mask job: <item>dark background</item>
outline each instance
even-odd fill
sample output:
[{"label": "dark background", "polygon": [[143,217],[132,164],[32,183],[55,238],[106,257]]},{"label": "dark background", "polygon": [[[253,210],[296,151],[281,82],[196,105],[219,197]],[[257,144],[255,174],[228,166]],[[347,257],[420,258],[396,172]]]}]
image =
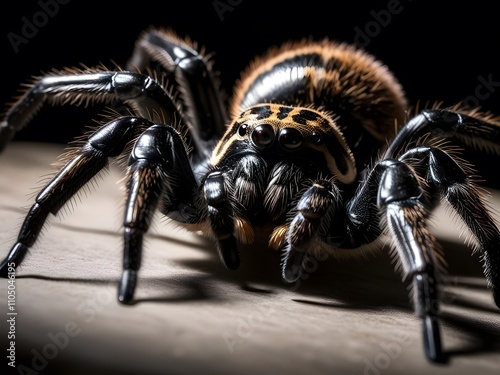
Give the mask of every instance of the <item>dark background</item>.
[{"label": "dark background", "polygon": [[[111,66],[110,61],[124,65],[140,32],[151,25],[171,27],[182,35],[188,35],[215,54],[215,68],[221,72],[223,88],[229,93],[240,72],[255,55],[265,52],[268,47],[287,40],[311,36],[318,38],[327,37],[340,41],[359,42],[371,53],[386,63],[403,85],[411,103],[442,100],[447,105],[481,94],[481,99],[477,101],[483,108],[500,114],[500,87],[478,88],[484,81],[480,77],[500,84],[500,60],[498,48],[500,40],[499,14],[493,2],[449,2],[448,6],[442,2],[415,0],[356,2],[330,2],[327,9],[324,1],[308,0],[295,3],[284,1],[279,2],[240,0],[161,2],[146,0],[136,2],[72,0],[58,6],[37,31],[15,50],[9,36],[24,37],[23,30],[26,20],[31,21],[43,10],[41,3],[54,4],[55,0],[9,2],[0,15],[2,76],[0,90],[0,102],[9,102],[21,83],[43,71],[81,64],[92,66],[102,62]],[[14,140],[66,142],[82,131],[82,127],[93,118],[94,112],[64,108],[43,110],[30,126],[19,133]],[[368,41],[357,38],[358,30],[369,31],[372,35]],[[225,11],[216,11],[216,5],[228,7]],[[375,13],[386,18],[378,21],[377,29]],[[388,18],[389,8],[396,11]]]}]

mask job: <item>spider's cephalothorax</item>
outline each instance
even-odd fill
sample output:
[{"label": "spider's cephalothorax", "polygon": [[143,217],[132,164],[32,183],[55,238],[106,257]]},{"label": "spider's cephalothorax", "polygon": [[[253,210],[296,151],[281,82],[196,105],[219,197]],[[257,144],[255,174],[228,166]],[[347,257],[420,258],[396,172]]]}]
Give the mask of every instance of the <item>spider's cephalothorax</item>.
[{"label": "spider's cephalothorax", "polygon": [[[82,187],[106,167],[110,158],[128,158],[124,220],[124,263],[118,298],[124,304],[132,301],[141,259],[143,239],[156,209],[187,229],[201,232],[215,240],[222,262],[232,270],[239,266],[239,244],[252,243],[257,234],[266,237],[269,247],[283,252],[282,274],[285,281],[293,282],[299,277],[307,255],[325,253],[334,257],[343,257],[370,250],[383,234],[392,239],[394,256],[400,260],[403,276],[411,280],[414,308],[423,323],[423,342],[428,359],[442,359],[440,335],[437,319],[438,281],[441,268],[438,243],[427,228],[427,217],[440,199],[447,201],[469,228],[482,252],[485,274],[496,304],[500,307],[500,234],[472,177],[472,172],[444,141],[454,145],[500,153],[500,127],[494,118],[474,112],[467,113],[458,108],[425,110],[407,121],[407,105],[401,87],[385,66],[371,56],[348,45],[326,41],[304,41],[285,44],[253,62],[239,81],[227,110],[214,77],[211,64],[192,42],[180,38],[170,31],[151,29],[140,37],[126,70],[109,71],[102,67],[94,69],[67,69],[36,79],[32,85],[6,113],[0,125],[0,148],[4,147],[16,132],[25,126],[44,102],[80,104],[95,101],[125,105],[129,112],[114,117],[93,131],[64,156],[65,163],[49,184],[38,194],[21,228],[16,242],[0,266],[0,275],[7,276],[7,264],[19,265],[37,237],[49,214],[55,214]],[[165,85],[156,73],[168,75],[169,87]]]}]

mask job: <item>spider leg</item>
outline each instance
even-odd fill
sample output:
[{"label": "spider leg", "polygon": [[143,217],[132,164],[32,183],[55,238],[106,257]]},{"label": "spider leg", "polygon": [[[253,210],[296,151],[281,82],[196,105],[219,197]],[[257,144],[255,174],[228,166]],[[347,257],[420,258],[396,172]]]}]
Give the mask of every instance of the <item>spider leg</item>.
[{"label": "spider leg", "polygon": [[214,75],[212,71],[210,62],[187,41],[181,39],[172,33],[159,30],[150,30],[142,34],[137,42],[132,56],[126,67],[131,71],[136,69],[140,71],[150,66],[152,60],[158,61],[165,70],[175,74],[175,80],[179,86],[184,104],[184,111],[191,125],[196,129],[195,133],[199,136],[198,142],[207,142],[211,145],[205,148],[208,152],[220,135],[224,133],[227,120],[226,113]]},{"label": "spider leg", "polygon": [[481,251],[485,276],[492,290],[495,303],[500,308],[500,233],[479,190],[459,164],[446,152],[437,148],[423,146],[407,151],[399,160],[416,159],[427,166],[428,176],[432,184],[438,188],[449,203],[460,216],[476,239]]},{"label": "spider leg", "polygon": [[138,73],[125,72],[121,71],[115,72],[96,71],[88,72],[77,70],[77,74],[73,71],[69,71],[58,74],[44,76],[34,83],[30,89],[8,110],[5,117],[0,124],[0,152],[4,149],[15,133],[27,125],[30,120],[45,103],[62,104],[66,103],[79,104],[86,104],[93,101],[108,103],[119,101],[129,104],[136,111],[139,116],[161,123],[177,123],[179,119],[175,118],[179,111],[169,93],[157,82],[148,76]]},{"label": "spider leg", "polygon": [[434,109],[432,110],[425,110],[410,120],[401,130],[385,152],[384,159],[396,157],[407,145],[409,140],[416,140],[428,135],[452,139],[462,145],[479,150],[488,150],[500,155],[500,125],[490,122],[485,119],[480,118],[450,110],[440,109]]},{"label": "spider leg", "polygon": [[[488,281],[493,290],[493,294],[496,305],[500,307],[500,241],[499,231],[481,199],[478,191],[471,183],[459,165],[444,154],[435,151],[430,153],[428,161],[431,175],[435,186],[444,191],[445,195],[449,202],[459,214],[478,241],[483,251],[483,261],[485,274]],[[434,137],[441,137],[452,139],[460,144],[477,150],[493,152],[500,155],[500,127],[498,123],[491,122],[487,119],[473,116],[450,110],[437,110],[424,110],[412,119],[398,134],[385,153],[385,158],[394,158],[407,146],[408,140],[421,138],[428,134]],[[452,169],[447,171],[441,164]],[[438,154],[440,159],[436,159]]]},{"label": "spider leg", "polygon": [[[437,272],[437,264],[433,249],[438,249],[439,245],[427,229],[425,221],[428,215],[428,210],[424,202],[424,191],[419,186],[418,180],[413,173],[420,173],[432,187],[437,189],[458,213],[476,238],[483,253],[485,275],[493,291],[495,303],[499,304],[500,276],[500,234],[477,188],[459,164],[445,151],[435,147],[421,146],[409,150],[385,170],[381,177],[378,198],[378,206],[385,209],[388,227],[396,241],[396,247],[403,266],[404,274],[413,276],[414,301],[417,315],[424,319],[424,343],[427,356],[434,361],[442,359],[439,329],[436,316],[438,311]],[[406,164],[410,160],[417,160],[417,166],[413,169]]]},{"label": "spider leg", "polygon": [[81,188],[108,165],[108,158],[118,156],[126,146],[144,126],[149,126],[150,122],[142,118],[130,117],[122,117],[108,123],[92,134],[81,148],[70,153],[70,159],[41,191],[37,196],[34,203],[26,217],[19,232],[17,240],[11,249],[8,255],[0,264],[0,276],[7,277],[7,263],[14,263],[16,267],[20,265],[28,250],[35,242],[49,214],[56,215],[60,208]]},{"label": "spider leg", "polygon": [[[446,151],[435,147],[421,146],[407,151],[396,159],[384,159],[376,164],[347,206],[347,233],[346,237],[329,235],[323,239],[327,244],[346,249],[369,243],[379,236],[381,225],[378,208],[384,212],[387,226],[395,242],[395,247],[402,264],[404,277],[412,277],[415,312],[423,321],[424,345],[427,357],[435,361],[443,360],[437,315],[438,309],[438,293],[437,282],[439,267],[435,253],[440,247],[427,228],[426,220],[436,201],[432,194],[442,195],[457,212],[476,238],[483,253],[484,272],[493,291],[495,303],[499,303],[500,234],[477,187],[472,181],[464,168]],[[391,146],[389,154],[398,154],[398,147]],[[419,179],[427,181],[426,189],[420,185]],[[468,130],[474,133],[472,117],[468,123],[472,128]],[[493,129],[494,125],[484,125]],[[400,138],[397,143],[403,144]]]},{"label": "spider leg", "polygon": [[124,250],[123,271],[118,293],[118,300],[123,303],[131,303],[136,285],[137,275],[141,261],[143,235],[147,232],[156,209],[176,220],[185,223],[192,223],[200,221],[201,214],[195,199],[198,186],[190,165],[184,141],[173,127],[161,125],[155,125],[150,127],[137,139],[130,156],[126,180],[127,198],[124,216]]},{"label": "spider leg", "polygon": [[427,210],[422,201],[424,192],[420,187],[417,177],[408,165],[400,161],[394,160],[385,162],[386,167],[381,177],[378,195],[378,205],[385,213],[388,228],[395,241],[396,251],[401,261],[404,277],[412,277],[415,312],[423,321],[423,339],[425,352],[428,358],[433,361],[442,361],[441,339],[437,316],[438,309],[437,270],[437,263],[433,252],[440,247],[428,230],[425,221],[428,215]]}]

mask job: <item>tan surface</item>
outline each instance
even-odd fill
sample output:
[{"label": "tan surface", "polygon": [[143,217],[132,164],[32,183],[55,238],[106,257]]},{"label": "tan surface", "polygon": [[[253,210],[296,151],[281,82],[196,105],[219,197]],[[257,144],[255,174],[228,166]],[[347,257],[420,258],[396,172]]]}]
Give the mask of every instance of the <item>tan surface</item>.
[{"label": "tan surface", "polygon": [[[58,374],[117,373],[166,374],[278,374],[498,374],[500,366],[500,316],[485,285],[478,256],[473,256],[458,236],[457,222],[441,211],[435,221],[449,262],[450,282],[442,297],[443,337],[445,349],[450,356],[449,364],[444,366],[430,365],[423,356],[419,321],[413,316],[405,288],[385,252],[365,260],[342,264],[324,261],[312,266],[307,279],[294,288],[280,281],[279,255],[256,249],[243,252],[241,269],[235,272],[227,271],[220,262],[212,245],[167,223],[159,217],[147,242],[136,296],[139,301],[133,306],[120,306],[116,300],[116,289],[122,262],[120,227],[121,214],[119,180],[122,174],[113,168],[88,194],[80,194],[81,201],[60,217],[53,218],[18,272],[16,284],[16,363],[44,370],[38,373]],[[0,158],[0,253],[2,257],[8,252],[39,180],[50,170],[48,166],[62,149],[56,146],[13,143]],[[0,301],[7,312],[6,280],[0,282]],[[8,325],[3,318],[3,342],[7,343]],[[8,359],[2,354],[0,368],[7,368]],[[59,338],[60,349],[53,345],[53,337]],[[37,357],[36,352],[49,358],[44,362]],[[493,204],[497,208],[500,200],[497,194]]]}]

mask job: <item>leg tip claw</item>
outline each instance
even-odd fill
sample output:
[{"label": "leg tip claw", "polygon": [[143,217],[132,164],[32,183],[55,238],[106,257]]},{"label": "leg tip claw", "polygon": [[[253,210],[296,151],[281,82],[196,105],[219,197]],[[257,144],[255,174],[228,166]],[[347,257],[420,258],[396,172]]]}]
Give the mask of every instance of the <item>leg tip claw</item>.
[{"label": "leg tip claw", "polygon": [[8,262],[9,264],[9,262],[7,258],[0,263],[0,277],[3,278],[8,278],[9,270]]},{"label": "leg tip claw", "polygon": [[304,252],[299,252],[290,250],[286,255],[283,265],[282,274],[283,279],[288,283],[292,283],[296,281],[300,278],[302,271],[302,265],[304,261],[306,253]]},{"label": "leg tip claw", "polygon": [[13,246],[8,255],[0,264],[0,277],[4,278],[8,278],[9,273],[11,273],[13,269],[17,268],[24,258],[28,250],[27,246],[23,244],[18,242]]},{"label": "leg tip claw", "polygon": [[435,316],[425,316],[423,323],[423,327],[424,347],[427,358],[432,362],[437,363],[446,363],[446,358],[442,352],[441,337],[438,321]]},{"label": "leg tip claw", "polygon": [[119,287],[118,295],[118,299],[120,303],[129,305],[133,304],[133,298],[137,280],[137,271],[133,270],[123,270],[122,276]]},{"label": "leg tip claw", "polygon": [[231,236],[227,238],[218,241],[218,247],[219,255],[224,264],[227,268],[231,270],[235,270],[239,268],[240,264],[240,258],[235,238]]}]

